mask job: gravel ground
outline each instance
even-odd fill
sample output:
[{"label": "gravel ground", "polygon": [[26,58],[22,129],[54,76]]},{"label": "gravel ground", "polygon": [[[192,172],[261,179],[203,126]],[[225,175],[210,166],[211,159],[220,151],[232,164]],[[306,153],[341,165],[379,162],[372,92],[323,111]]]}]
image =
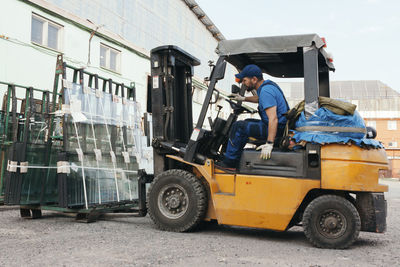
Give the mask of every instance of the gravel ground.
[{"label": "gravel ground", "polygon": [[312,247],[305,237],[301,228],[296,226],[287,232],[279,233],[273,231],[219,226],[210,226],[194,233],[175,233],[159,231],[154,226],[149,217],[139,218],[124,214],[109,214],[96,223],[88,224],[74,222],[74,217],[54,212],[44,211],[42,219],[33,220],[20,218],[18,210],[7,207],[0,207],[0,266],[48,266],[52,265],[79,266],[119,266],[123,265],[152,266],[164,265],[171,266],[237,266],[241,265],[260,266],[272,265],[291,266],[398,266],[400,261],[400,181],[387,180],[383,182],[390,185],[390,191],[386,196],[388,203],[387,233],[377,234],[361,232],[359,239],[349,250],[325,250]]}]

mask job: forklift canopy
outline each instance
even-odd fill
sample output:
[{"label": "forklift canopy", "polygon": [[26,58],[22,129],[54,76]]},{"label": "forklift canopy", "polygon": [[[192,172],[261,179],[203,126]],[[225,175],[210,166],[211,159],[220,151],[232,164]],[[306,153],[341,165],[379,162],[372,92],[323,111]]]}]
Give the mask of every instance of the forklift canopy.
[{"label": "forklift canopy", "polygon": [[317,34],[307,34],[303,35],[295,35],[251,38],[232,40],[223,40],[219,42],[216,51],[219,56],[224,56],[226,60],[240,70],[245,66],[249,64],[256,64],[266,73],[272,76],[279,77],[293,78],[304,77],[303,54],[303,48],[307,48],[313,45],[319,50],[318,57],[318,65],[321,71],[334,71],[334,65],[328,60],[328,56],[323,47],[325,43]]}]

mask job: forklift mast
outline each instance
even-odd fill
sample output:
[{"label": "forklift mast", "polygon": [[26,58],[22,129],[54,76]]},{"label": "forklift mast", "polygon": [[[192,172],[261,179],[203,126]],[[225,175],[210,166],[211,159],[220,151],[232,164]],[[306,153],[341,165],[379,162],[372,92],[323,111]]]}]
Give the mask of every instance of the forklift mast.
[{"label": "forklift mast", "polygon": [[165,157],[169,150],[164,150],[165,145],[172,146],[180,148],[186,146],[193,130],[192,97],[192,85],[193,67],[199,65],[200,61],[190,54],[175,46],[168,45],[158,47],[151,50],[151,87],[149,87],[148,97],[151,98],[151,105],[147,111],[152,113],[153,121],[153,133],[154,161],[154,174],[156,175],[167,169],[173,168],[174,162]]}]

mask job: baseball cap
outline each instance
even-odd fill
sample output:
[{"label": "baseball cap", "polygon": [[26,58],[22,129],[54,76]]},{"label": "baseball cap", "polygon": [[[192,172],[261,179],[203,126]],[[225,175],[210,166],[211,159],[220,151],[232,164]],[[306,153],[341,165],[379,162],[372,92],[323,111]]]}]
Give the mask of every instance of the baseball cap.
[{"label": "baseball cap", "polygon": [[241,81],[244,77],[255,77],[262,78],[262,72],[260,68],[256,65],[252,64],[245,66],[240,73],[236,74],[235,75],[236,78]]}]

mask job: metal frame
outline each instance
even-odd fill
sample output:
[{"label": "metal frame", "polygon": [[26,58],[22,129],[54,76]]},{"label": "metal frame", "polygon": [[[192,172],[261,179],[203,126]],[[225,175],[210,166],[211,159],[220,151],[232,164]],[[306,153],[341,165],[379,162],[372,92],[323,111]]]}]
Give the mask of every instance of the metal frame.
[{"label": "metal frame", "polygon": [[329,78],[329,70],[320,68],[318,63],[319,57],[319,49],[315,45],[308,47],[303,47],[304,74],[304,87],[305,109],[305,114],[307,118],[311,115],[310,110],[318,110],[318,97],[321,96],[330,97]]},{"label": "metal frame", "polygon": [[[160,143],[166,143],[180,147],[187,144],[193,129],[192,100],[192,85],[193,67],[200,64],[199,60],[176,46],[162,46],[156,48],[151,51],[151,86],[147,95],[152,98],[151,107],[147,110],[152,112],[153,120],[153,145],[154,149],[153,158],[155,175],[159,174],[167,168],[172,168],[176,162],[166,159],[165,154],[169,152]],[[175,129],[182,129],[179,131]]]},{"label": "metal frame", "polygon": [[[136,96],[135,91],[135,85],[133,84],[129,87],[124,85],[124,83],[118,83],[109,78],[105,78],[93,73],[88,72],[81,68],[77,68],[62,62],[62,56],[58,60],[57,65],[62,66],[62,70],[60,73],[63,79],[67,79],[67,70],[73,70],[73,77],[72,82],[80,85],[83,91],[86,83],[88,87],[92,87],[94,81],[94,88],[99,90],[99,80],[102,80],[102,91],[105,92],[123,97],[127,96],[127,99],[134,100]],[[67,178],[67,174],[58,174],[59,190],[59,207],[68,208]],[[64,151],[67,151],[68,145],[67,128],[67,123],[64,115],[63,120],[63,135],[64,133],[63,143]],[[117,136],[115,127],[113,127],[110,135],[112,150],[115,151],[116,145],[116,140]],[[68,161],[68,152],[59,153],[59,161]],[[81,146],[85,148],[87,144],[85,140],[82,140]],[[138,188],[140,188],[142,182],[139,176],[138,183]],[[141,203],[145,202],[145,196],[143,197],[138,201]],[[93,203],[89,209],[94,208],[99,209]],[[127,136],[125,128],[125,132],[123,135],[126,141]],[[62,97],[64,105],[66,100],[63,94]],[[62,93],[67,89],[62,86]],[[87,131],[86,127],[83,127],[82,131]],[[87,83],[84,76],[88,76]],[[85,199],[86,207],[88,205]]]},{"label": "metal frame", "polygon": [[[210,76],[210,82],[208,88],[197,123],[192,135],[186,147],[186,152],[184,158],[185,161],[194,162],[196,159],[196,154],[198,145],[198,141],[203,137],[204,131],[202,128],[206,117],[207,111],[209,106],[212,101],[212,97],[214,92],[215,86],[221,78],[221,73],[224,74],[226,66],[225,57],[219,57],[215,66],[214,67],[212,72]],[[198,134],[195,133],[198,132]]]},{"label": "metal frame", "polygon": [[[3,158],[0,181],[0,192],[6,193],[7,190],[11,190],[15,193],[4,197],[4,202],[8,204],[15,204],[20,201],[21,188],[20,188],[24,174],[21,174],[19,168],[16,173],[6,172],[7,164],[7,160],[5,160],[5,151],[9,148],[8,159],[18,162],[25,162],[25,153],[30,134],[29,125],[31,116],[36,113],[41,113],[47,116],[49,111],[50,94],[51,92],[44,90],[31,87],[8,83],[0,82],[0,84],[6,85],[8,86],[6,108],[4,122],[4,133],[1,144]],[[40,111],[36,110],[36,102],[34,97],[34,93],[42,93],[41,104],[42,109]],[[25,91],[25,99],[18,99],[16,95],[16,89],[21,89]],[[17,113],[17,102],[22,100],[22,107],[24,107],[24,114]],[[10,134],[9,129],[10,120],[12,123],[12,129]]]},{"label": "metal frame", "polygon": [[[73,81],[83,86],[86,84],[91,87],[99,88],[99,79],[103,82],[102,87],[104,91],[108,90],[111,94],[122,96],[135,101],[135,84],[133,83],[129,86],[111,80],[69,65],[64,62],[61,54],[57,58],[56,71],[54,79],[54,83],[53,92],[34,88],[0,82],[8,86],[7,105],[5,112],[4,125],[5,134],[0,144],[4,155],[4,147],[10,147],[9,151],[10,155],[9,159],[13,159],[19,163],[25,161],[26,153],[26,146],[29,141],[29,127],[30,119],[34,114],[38,112],[42,113],[46,120],[49,128],[48,132],[46,136],[47,140],[45,158],[48,163],[50,162],[51,152],[54,141],[66,141],[65,123],[64,124],[64,136],[53,136],[55,116],[54,112],[61,108],[61,103],[65,104],[65,100],[63,96],[64,87],[60,86],[60,79],[67,79],[67,68],[73,71]],[[40,178],[43,179],[40,198],[40,204],[21,206],[21,216],[27,215],[26,207],[29,207],[28,211],[33,216],[40,217],[41,212],[36,211],[43,209],[67,212],[90,213],[95,210],[101,212],[108,212],[122,210],[126,211],[139,212],[139,216],[144,216],[146,213],[146,184],[152,180],[152,176],[147,174],[143,171],[139,171],[138,181],[139,199],[135,199],[131,201],[122,201],[118,203],[108,203],[105,205],[100,205],[92,206],[87,209],[67,209],[66,188],[67,187],[65,174],[58,175],[59,206],[57,206],[44,202],[43,197],[46,187],[46,178],[48,174],[45,168]],[[20,172],[20,168],[14,173],[6,172],[7,162],[5,159],[2,164],[3,167],[0,178],[0,194],[3,186],[3,180],[8,193],[5,198],[6,204],[19,204],[21,195],[21,185],[24,178],[25,174]],[[25,106],[24,114],[18,114],[17,107],[17,101],[21,101],[16,96],[16,87],[22,88],[26,91],[24,100]],[[36,91],[41,92],[41,110],[36,110],[36,103],[38,100],[33,97]],[[66,161],[67,157],[67,153],[58,153],[58,160]],[[127,140],[127,132],[125,128],[122,134],[125,141]],[[12,121],[12,131],[8,129]],[[114,143],[116,138],[114,133]],[[66,147],[66,142],[62,145]],[[84,78],[88,75],[88,79]]]}]

